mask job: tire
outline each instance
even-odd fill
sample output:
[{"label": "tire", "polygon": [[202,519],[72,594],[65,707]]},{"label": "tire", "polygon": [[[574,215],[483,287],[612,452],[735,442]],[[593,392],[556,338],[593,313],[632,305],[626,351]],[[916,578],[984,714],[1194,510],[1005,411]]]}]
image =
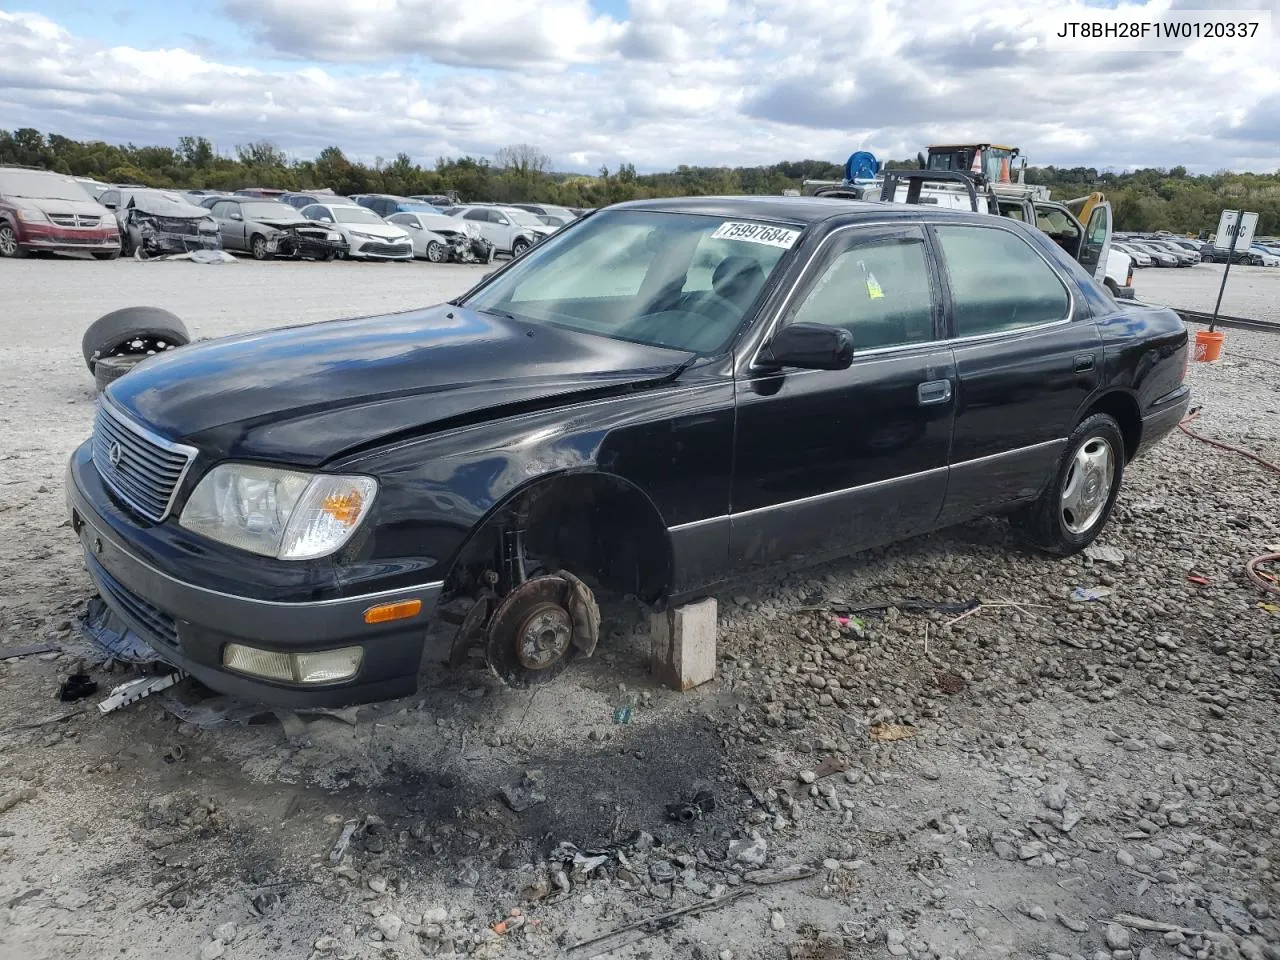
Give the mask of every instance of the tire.
[{"label": "tire", "polygon": [[1118,298],[1118,286],[1111,278],[1104,278],[1104,285],[1114,300]]},{"label": "tire", "polygon": [[13,226],[8,223],[0,222],[0,257],[15,259],[20,259],[27,256],[27,252],[19,243]]},{"label": "tire", "polygon": [[513,243],[511,254],[512,259],[517,258],[523,254],[530,246],[529,242],[522,238],[518,238]]},{"label": "tire", "polygon": [[[1069,556],[1089,545],[1105,527],[1121,485],[1124,468],[1124,440],[1118,422],[1111,415],[1099,413],[1086,418],[1073,432],[1055,470],[1053,479],[1038,499],[1013,515],[1011,521],[1031,542],[1044,551],[1057,556]],[[1109,458],[1110,478],[1104,461]]]},{"label": "tire", "polygon": [[120,251],[101,252],[93,252],[93,257],[98,260],[113,260],[118,259],[120,255]]},{"label": "tire", "polygon": [[270,254],[267,249],[266,244],[266,238],[259,234],[254,234],[250,241],[250,252],[253,259],[259,261],[264,261],[270,258]]},{"label": "tire", "polygon": [[96,363],[93,372],[97,389],[100,393],[111,383],[128,373],[141,361],[147,359],[147,354],[127,354],[126,355],[105,357],[99,359]]},{"label": "tire", "polygon": [[93,373],[97,359],[121,352],[121,348],[133,341],[143,341],[129,353],[143,353],[189,344],[190,335],[182,321],[169,311],[149,306],[137,306],[119,309],[102,316],[87,329],[82,338],[82,354],[89,370]]},{"label": "tire", "polygon": [[443,244],[436,241],[430,241],[426,248],[426,259],[433,263],[442,263],[447,259],[448,253]]}]

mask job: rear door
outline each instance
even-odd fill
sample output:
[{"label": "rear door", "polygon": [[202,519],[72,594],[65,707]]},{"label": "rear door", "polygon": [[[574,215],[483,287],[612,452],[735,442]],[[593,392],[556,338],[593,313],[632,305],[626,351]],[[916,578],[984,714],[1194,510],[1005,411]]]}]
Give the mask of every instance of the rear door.
[{"label": "rear door", "polygon": [[780,318],[779,326],[798,321],[844,327],[852,333],[855,353],[851,367],[840,371],[748,368],[739,376],[731,523],[732,560],[738,570],[798,556],[810,559],[854,551],[932,529],[944,498],[948,449],[952,428],[955,379],[951,351],[944,339],[940,280],[922,226],[896,225],[838,228],[819,248]]},{"label": "rear door", "polygon": [[947,494],[940,523],[956,523],[1036,497],[1049,479],[1082,406],[1097,387],[1103,359],[1101,341],[1085,301],[1066,272],[1051,262],[1050,252],[1008,220],[993,220],[992,224],[938,223],[932,228],[945,271],[952,347],[959,379]]}]

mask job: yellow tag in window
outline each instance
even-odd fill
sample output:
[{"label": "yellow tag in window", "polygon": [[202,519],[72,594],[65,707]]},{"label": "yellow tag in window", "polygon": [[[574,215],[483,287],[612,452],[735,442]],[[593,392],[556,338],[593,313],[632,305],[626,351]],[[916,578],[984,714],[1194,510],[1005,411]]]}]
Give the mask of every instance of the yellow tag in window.
[{"label": "yellow tag in window", "polygon": [[868,294],[871,299],[880,299],[884,297],[883,291],[873,274],[868,274],[866,282],[867,290]]}]

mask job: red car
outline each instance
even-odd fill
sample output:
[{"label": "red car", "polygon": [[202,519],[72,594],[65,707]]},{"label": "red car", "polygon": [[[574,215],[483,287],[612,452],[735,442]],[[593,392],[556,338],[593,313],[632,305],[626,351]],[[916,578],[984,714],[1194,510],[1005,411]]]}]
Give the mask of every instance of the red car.
[{"label": "red car", "polygon": [[114,259],[120,255],[120,239],[116,219],[112,213],[90,197],[81,186],[69,177],[47,171],[16,167],[0,167],[0,257],[9,258],[21,257],[32,251],[89,252],[99,259]]}]

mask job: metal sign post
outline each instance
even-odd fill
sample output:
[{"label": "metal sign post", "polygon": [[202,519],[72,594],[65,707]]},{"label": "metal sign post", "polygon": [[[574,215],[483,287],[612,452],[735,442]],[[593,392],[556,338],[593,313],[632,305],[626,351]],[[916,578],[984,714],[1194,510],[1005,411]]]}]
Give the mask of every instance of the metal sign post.
[{"label": "metal sign post", "polygon": [[1208,331],[1214,333],[1228,276],[1238,242],[1243,238],[1245,250],[1251,245],[1258,214],[1249,212],[1243,214],[1235,210],[1224,210],[1221,215],[1214,243],[1215,248],[1222,249],[1224,238],[1229,237],[1227,260]]}]

